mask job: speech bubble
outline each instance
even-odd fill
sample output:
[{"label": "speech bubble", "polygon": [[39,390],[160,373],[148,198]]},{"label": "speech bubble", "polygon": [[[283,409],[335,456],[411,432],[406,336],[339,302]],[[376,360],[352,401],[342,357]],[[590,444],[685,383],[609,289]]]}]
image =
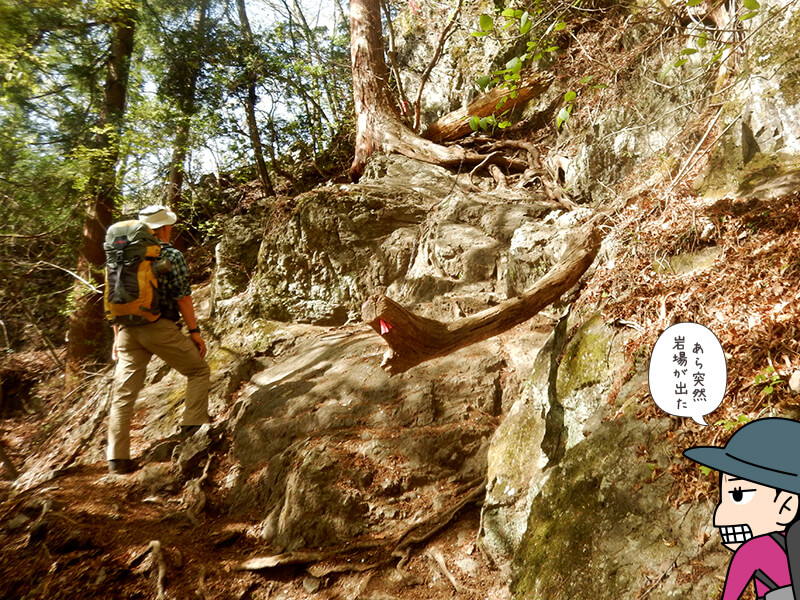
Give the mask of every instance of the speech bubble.
[{"label": "speech bubble", "polygon": [[727,382],[727,369],[725,356],[720,342],[711,330],[697,323],[685,322],[668,327],[658,338],[651,355],[648,376],[651,395],[660,409],[671,415],[691,418],[698,424],[706,426],[704,416],[714,411],[721,403],[725,394]]}]

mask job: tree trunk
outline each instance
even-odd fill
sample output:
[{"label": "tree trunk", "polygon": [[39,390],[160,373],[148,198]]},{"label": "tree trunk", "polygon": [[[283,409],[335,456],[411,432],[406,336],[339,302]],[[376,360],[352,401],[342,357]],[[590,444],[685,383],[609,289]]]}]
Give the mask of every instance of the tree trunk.
[{"label": "tree trunk", "polygon": [[380,0],[350,0],[351,51],[351,62],[356,122],[355,156],[350,169],[351,178],[356,181],[363,172],[369,157],[376,151],[395,152],[417,160],[454,168],[485,163],[493,163],[516,169],[524,169],[528,163],[509,159],[500,153],[486,156],[457,147],[445,147],[417,135],[402,122],[393,104],[388,87],[388,72],[385,60],[380,11]]},{"label": "tree trunk", "polygon": [[[255,110],[258,101],[255,83],[255,74],[247,73],[248,86],[245,107],[249,135],[257,169],[258,176],[265,194],[269,196],[276,196],[275,190],[269,174],[263,151],[263,146],[258,128]],[[237,0],[237,5],[242,35],[248,48],[255,48],[252,31],[246,9],[245,0]]]},{"label": "tree trunk", "polygon": [[541,310],[558,299],[575,285],[591,265],[599,250],[602,239],[600,225],[607,217],[599,214],[579,229],[559,262],[529,290],[517,297],[475,314],[450,323],[445,323],[415,315],[385,296],[373,296],[362,305],[362,319],[381,335],[389,347],[384,356],[381,366],[391,374],[401,373],[427,360],[449,354],[459,349],[502,333],[529,319]]},{"label": "tree trunk", "polygon": [[[182,192],[185,175],[185,169],[191,130],[191,120],[197,109],[196,90],[201,64],[193,64],[187,88],[178,100],[179,107],[181,112],[176,133],[169,173],[165,204],[170,207],[176,207],[182,198]],[[194,21],[195,39],[204,36],[205,32],[209,0],[204,0],[197,5]]]},{"label": "tree trunk", "polygon": [[[106,228],[111,224],[116,195],[116,182],[115,173],[119,155],[119,136],[121,123],[125,108],[130,62],[132,54],[137,8],[133,5],[116,11],[112,25],[112,36],[109,53],[103,101],[97,126],[100,132],[92,143],[95,157],[92,162],[86,197],[86,210],[77,269],[77,274],[93,284],[97,290],[102,287],[105,256],[103,245]],[[77,281],[74,290],[75,307],[69,318],[66,370],[67,386],[72,385],[80,376],[82,364],[103,346],[98,332],[103,332],[103,295]]]},{"label": "tree trunk", "polygon": [[177,132],[175,138],[168,178],[167,190],[165,204],[170,207],[175,207],[180,201],[182,197],[182,191],[184,179],[186,158],[191,126],[191,116],[184,114],[180,119]]}]

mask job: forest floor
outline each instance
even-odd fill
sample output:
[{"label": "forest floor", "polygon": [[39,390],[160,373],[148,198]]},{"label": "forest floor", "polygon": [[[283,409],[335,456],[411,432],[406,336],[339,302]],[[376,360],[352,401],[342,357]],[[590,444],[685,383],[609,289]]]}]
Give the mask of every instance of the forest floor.
[{"label": "forest floor", "polygon": [[[212,454],[200,495],[200,506],[187,511],[187,486],[175,485],[153,490],[153,476],[174,467],[169,462],[144,465],[139,471],[126,475],[109,475],[106,463],[73,466],[35,486],[18,492],[10,478],[0,482],[0,599],[160,598],[255,599],[353,598],[383,600],[394,598],[416,600],[460,597],[501,599],[507,595],[507,575],[490,562],[477,545],[481,508],[474,504],[465,507],[435,536],[411,549],[402,560],[380,548],[349,553],[344,548],[336,563],[348,556],[354,567],[342,573],[337,566],[326,570],[326,562],[291,558],[291,564],[265,568],[242,568],[246,562],[269,555],[259,537],[260,521],[256,515],[227,515],[217,494],[231,466]],[[59,439],[46,439],[47,406],[42,413],[11,417],[0,422],[1,439],[13,463],[21,465],[28,450],[42,444],[60,444]],[[57,382],[42,381],[53,405],[59,404]],[[314,561],[317,577],[306,569]]]},{"label": "forest floor", "polygon": [[[476,549],[479,510],[475,507],[465,510],[446,532],[412,554],[402,570],[389,565],[363,573],[341,574],[317,578],[306,573],[304,564],[281,566],[257,571],[239,570],[238,565],[261,554],[256,525],[215,511],[212,491],[202,516],[194,522],[178,510],[181,500],[168,495],[152,496],[134,475],[108,476],[104,464],[78,469],[4,503],[0,566],[1,598],[329,598],[451,598],[456,585],[460,591],[471,590],[470,596],[496,598],[497,576]],[[453,583],[437,564],[436,557],[442,556]]]}]

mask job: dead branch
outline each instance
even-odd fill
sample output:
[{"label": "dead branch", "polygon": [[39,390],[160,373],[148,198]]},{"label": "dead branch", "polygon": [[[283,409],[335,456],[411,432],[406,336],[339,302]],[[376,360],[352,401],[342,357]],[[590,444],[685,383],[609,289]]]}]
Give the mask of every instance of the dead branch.
[{"label": "dead branch", "polygon": [[[548,89],[553,80],[553,76],[545,71],[533,74],[527,74],[523,76],[514,98],[511,98],[511,91],[501,86],[496,87],[472,101],[467,107],[456,110],[443,116],[429,126],[423,134],[424,138],[439,143],[455,140],[469,135],[472,131],[468,121],[471,116],[476,116],[480,118],[489,116],[500,110],[504,112],[523,105]],[[499,110],[498,105],[504,98],[508,98]]]},{"label": "dead branch", "polygon": [[600,224],[608,218],[601,213],[579,228],[560,261],[529,290],[521,295],[478,313],[450,323],[441,322],[415,315],[384,295],[371,296],[362,306],[362,319],[381,335],[389,347],[380,365],[391,374],[401,373],[425,361],[442,356],[502,333],[527,320],[558,299],[576,284],[591,265],[599,250],[602,239]]},{"label": "dead branch", "polygon": [[20,300],[16,300],[16,304],[20,306],[22,310],[25,314],[29,322],[41,339],[45,346],[47,351],[60,369],[64,369],[64,363],[58,356],[56,348],[50,339],[41,330],[38,326],[36,318],[26,304]]},{"label": "dead branch", "polygon": [[281,554],[255,558],[244,561],[235,566],[235,570],[255,571],[287,565],[307,564],[323,560],[329,557],[331,553],[319,551],[311,551],[307,552],[299,551],[294,551]]}]

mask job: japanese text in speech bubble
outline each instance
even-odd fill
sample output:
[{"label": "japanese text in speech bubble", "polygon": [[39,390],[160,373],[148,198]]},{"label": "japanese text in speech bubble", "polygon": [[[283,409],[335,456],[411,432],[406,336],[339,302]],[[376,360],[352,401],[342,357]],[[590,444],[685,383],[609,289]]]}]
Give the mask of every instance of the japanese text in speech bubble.
[{"label": "japanese text in speech bubble", "polygon": [[725,394],[727,381],[726,360],[720,342],[711,330],[696,323],[678,323],[665,330],[658,339],[652,351],[649,369],[649,386],[652,397],[660,409],[674,416],[689,417],[699,424],[707,425],[703,417],[715,410],[721,403]]}]

